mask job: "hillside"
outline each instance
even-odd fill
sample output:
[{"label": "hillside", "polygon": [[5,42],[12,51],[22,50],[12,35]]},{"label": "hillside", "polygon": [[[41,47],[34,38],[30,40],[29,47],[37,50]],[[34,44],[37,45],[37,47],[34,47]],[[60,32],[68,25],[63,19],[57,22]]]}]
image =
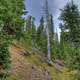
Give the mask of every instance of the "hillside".
[{"label": "hillside", "polygon": [[9,47],[9,51],[11,55],[11,61],[12,59],[11,68],[11,75],[8,80],[74,80],[74,77],[75,71],[70,71],[66,68],[63,67],[60,71],[58,70],[53,66],[49,66],[46,62],[46,58],[43,56],[44,57],[40,56],[43,54],[40,54],[40,52],[34,49],[30,48],[25,49],[22,47],[14,45],[12,45]]}]

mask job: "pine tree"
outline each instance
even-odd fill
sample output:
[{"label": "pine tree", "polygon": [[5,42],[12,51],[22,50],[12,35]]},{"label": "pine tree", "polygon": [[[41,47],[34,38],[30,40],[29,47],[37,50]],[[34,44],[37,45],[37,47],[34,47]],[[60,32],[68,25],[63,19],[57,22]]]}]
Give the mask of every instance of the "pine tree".
[{"label": "pine tree", "polygon": [[54,39],[54,29],[53,18],[52,14],[50,15],[49,16],[49,31],[50,41],[50,45],[51,53],[53,53],[53,49],[54,43],[53,45]]},{"label": "pine tree", "polygon": [[0,2],[1,6],[0,4],[1,8],[0,6],[1,9],[0,12],[1,10],[0,15],[0,22],[2,22],[3,26],[3,28],[2,28],[5,33],[6,31],[6,33],[11,35],[11,34],[16,36],[16,38],[19,38],[20,32],[21,34],[21,29],[23,28],[21,28],[23,25],[23,20],[21,16],[26,12],[22,11],[24,10],[24,6],[23,1],[19,0],[15,1],[17,0],[12,1],[14,0],[7,0],[9,1],[4,0],[4,1],[1,0]]},{"label": "pine tree", "polygon": [[53,15],[51,15],[53,14],[49,15],[49,28],[50,38],[53,38],[50,40],[53,40],[54,32],[54,26],[53,19]]},{"label": "pine tree", "polygon": [[[67,40],[68,38],[71,43],[73,43],[71,42],[76,43],[80,42],[79,39],[80,41],[79,37],[80,39],[80,34],[79,36],[80,32],[80,17],[79,19],[80,16],[79,11],[77,7],[73,2],[73,1],[70,3],[69,3],[65,6],[63,10],[61,10],[62,12],[60,17],[60,21],[61,19],[63,21],[62,26],[65,32],[69,34],[65,37],[67,37]],[[68,29],[68,33],[67,31]]]},{"label": "pine tree", "polygon": [[55,59],[60,59],[60,51],[59,53],[60,46],[58,38],[58,36],[57,29],[55,33],[54,31],[54,36],[52,46],[52,57]]},{"label": "pine tree", "polygon": [[78,68],[80,64],[79,65],[80,58],[79,60],[80,54],[80,50],[79,52],[80,46],[78,45],[80,42],[80,16],[78,8],[73,2],[74,1],[72,0],[72,2],[68,3],[67,4],[64,8],[65,9],[61,10],[62,12],[60,18],[60,19],[62,22],[60,26],[61,28],[61,45],[63,49],[63,54],[65,55],[64,59],[65,58],[71,67],[72,64],[72,67],[76,68],[74,67]]},{"label": "pine tree", "polygon": [[32,46],[36,47],[36,25],[34,23],[35,19],[36,18],[32,17],[31,24],[32,28],[31,26],[32,34]]},{"label": "pine tree", "polygon": [[[12,37],[14,37],[19,39],[20,38],[21,28],[23,24],[23,19],[20,17],[22,16],[24,12],[23,13],[24,6],[23,1],[19,0],[15,1],[17,0],[1,0],[0,3],[0,70],[3,70],[1,69],[6,70],[9,68],[10,62],[10,56],[8,50],[8,48],[12,40]],[[1,76],[0,74],[0,79],[3,80],[1,78],[5,75],[7,74],[5,74]]]},{"label": "pine tree", "polygon": [[26,25],[25,26],[24,34],[26,43],[27,45],[34,46],[36,45],[35,40],[36,42],[36,27],[34,23],[35,19],[35,18],[29,15],[26,21],[25,22]]},{"label": "pine tree", "polygon": [[37,30],[37,33],[36,40],[38,48],[44,52],[47,50],[46,47],[46,35],[44,27],[44,19],[42,15],[40,22],[40,24]]}]

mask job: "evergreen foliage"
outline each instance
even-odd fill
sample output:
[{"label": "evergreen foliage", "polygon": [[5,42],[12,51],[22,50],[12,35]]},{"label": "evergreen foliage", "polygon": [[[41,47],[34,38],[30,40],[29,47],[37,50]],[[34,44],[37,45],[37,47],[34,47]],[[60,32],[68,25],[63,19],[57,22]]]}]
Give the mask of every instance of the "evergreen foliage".
[{"label": "evergreen foliage", "polygon": [[[52,13],[50,16],[48,9],[48,4],[47,0],[46,0],[45,7],[45,13],[46,19],[44,22],[44,16],[42,16],[40,20],[40,24],[37,28],[37,30],[36,31],[35,18],[29,15],[25,22],[26,23],[25,28],[25,29],[23,32],[24,20],[21,16],[26,14],[25,9],[25,7],[23,3],[24,0],[1,0],[0,3],[0,70],[8,70],[8,69],[10,66],[10,55],[8,51],[8,48],[11,43],[13,39],[22,40],[21,44],[22,43],[26,46],[33,47],[38,49],[44,53],[48,53],[48,55],[46,54],[49,61],[51,61],[51,58],[56,59],[54,60],[59,59],[63,60],[66,66],[72,69],[76,69],[80,70],[80,36],[80,14],[77,6],[73,1],[66,4],[62,10],[61,8],[61,14],[59,18],[60,22],[61,20],[59,27],[60,25],[61,33],[60,38],[60,42],[59,44],[58,38],[58,34],[54,32],[54,28],[53,17]],[[0,73],[0,78],[3,78],[4,75],[1,75]],[[80,78],[78,74],[78,76],[79,80]],[[46,25],[46,26],[44,25],[45,23]]]},{"label": "evergreen foliage", "polygon": [[[15,38],[19,40],[22,33],[21,34],[21,29],[23,28],[21,28],[23,24],[23,20],[21,16],[26,12],[23,12],[24,8],[23,0],[1,0],[0,3],[0,70],[3,70],[1,69],[5,70],[9,68],[10,64],[10,55],[8,51],[8,48],[10,44],[11,43],[13,38]],[[3,76],[7,74],[3,74],[1,78],[1,73],[0,76],[0,80],[2,80],[2,79],[5,80],[5,78],[3,79]]]},{"label": "evergreen foliage", "polygon": [[25,22],[26,26],[25,24],[25,29],[23,33],[24,35],[23,39],[22,40],[25,45],[25,42],[27,46],[34,46],[35,48],[36,44],[36,27],[34,23],[35,19],[34,17],[30,16],[29,15]]},{"label": "evergreen foliage", "polygon": [[40,24],[37,30],[36,40],[37,44],[37,47],[41,50],[46,53],[47,48],[46,47],[47,45],[46,34],[44,26],[44,19],[42,15],[40,22]]},{"label": "evergreen foliage", "polygon": [[10,56],[8,51],[9,43],[10,45],[12,38],[11,40],[11,36],[7,35],[8,34],[2,33],[0,31],[0,69],[4,68],[2,69],[4,69],[8,68],[10,60],[9,61]]},{"label": "evergreen foliage", "polygon": [[61,10],[62,12],[60,18],[60,20],[63,22],[60,24],[61,30],[61,44],[60,42],[61,48],[61,53],[63,58],[65,58],[65,60],[67,63],[68,64],[70,65],[67,65],[75,68],[79,68],[80,64],[80,57],[79,59],[80,55],[80,49],[79,51],[80,47],[78,44],[80,43],[80,16],[79,11],[77,7],[73,2],[73,1],[69,3],[63,8],[65,9]]}]

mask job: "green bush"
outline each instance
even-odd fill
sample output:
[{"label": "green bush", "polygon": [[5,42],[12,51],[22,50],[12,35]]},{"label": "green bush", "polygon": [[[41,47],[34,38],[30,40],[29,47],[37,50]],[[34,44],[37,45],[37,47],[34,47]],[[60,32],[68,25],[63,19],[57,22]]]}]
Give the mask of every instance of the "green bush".
[{"label": "green bush", "polygon": [[64,61],[64,62],[69,68],[76,69],[74,68],[79,69],[80,67],[79,68],[80,65],[80,47],[75,48],[77,47],[76,46],[66,43],[64,44],[63,45],[60,51],[61,57]]},{"label": "green bush", "polygon": [[10,36],[7,35],[3,33],[0,33],[0,68],[1,68],[5,69],[9,67],[10,59],[9,60],[10,56],[8,50],[9,45],[11,41]]},{"label": "green bush", "polygon": [[7,72],[10,66],[10,61],[11,63],[10,59],[10,55],[8,51],[8,48],[12,40],[11,36],[6,34],[2,32],[0,32],[0,71],[1,71],[0,75],[0,79],[2,80],[6,80],[6,78],[8,74]]}]

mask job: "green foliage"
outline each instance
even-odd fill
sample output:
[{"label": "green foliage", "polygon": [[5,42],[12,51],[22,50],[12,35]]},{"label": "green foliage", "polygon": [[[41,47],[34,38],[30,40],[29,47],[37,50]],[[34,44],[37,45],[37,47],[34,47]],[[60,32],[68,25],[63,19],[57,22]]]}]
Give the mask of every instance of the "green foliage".
[{"label": "green foliage", "polygon": [[[63,10],[61,10],[62,12],[60,18],[60,19],[62,22],[60,26],[66,34],[65,35],[66,42],[67,41],[71,43],[76,43],[80,44],[77,42],[80,42],[80,34],[79,36],[80,32],[80,16],[79,11],[76,5],[72,2],[70,3],[69,3],[65,6]],[[66,31],[67,31],[67,32],[66,33]]]},{"label": "green foliage", "polygon": [[[49,31],[50,41],[50,45],[51,53],[54,53],[56,51],[53,51],[54,42],[53,38],[54,40],[54,34],[55,36],[54,31],[54,25],[53,21],[53,17],[52,13],[49,17]],[[56,37],[57,37],[57,36],[56,35]]]},{"label": "green foliage", "polygon": [[[40,22],[40,24],[37,30],[36,42],[37,44],[38,49],[42,50],[44,53],[47,53],[47,40],[46,31],[46,27],[44,27],[44,17],[42,15]],[[49,17],[49,31],[50,41],[50,45],[51,53],[53,53],[53,39],[54,31],[53,20],[53,16],[51,14]]]},{"label": "green foliage", "polygon": [[7,80],[18,80],[16,76],[12,75],[8,77]]},{"label": "green foliage", "polygon": [[4,69],[9,67],[10,59],[9,60],[10,56],[8,50],[8,48],[10,44],[12,39],[11,40],[11,36],[8,35],[3,33],[0,33],[0,68],[3,68]]},{"label": "green foliage", "polygon": [[61,59],[60,48],[59,41],[54,40],[52,46],[52,58],[55,59]]},{"label": "green foliage", "polygon": [[34,23],[35,18],[31,16],[28,16],[27,21],[26,19],[26,23],[23,34],[24,36],[22,39],[22,43],[23,41],[24,45],[31,46],[35,47],[36,42],[35,44],[36,31],[36,27]]},{"label": "green foliage", "polygon": [[24,12],[23,13],[24,6],[23,1],[19,0],[15,1],[17,0],[12,1],[14,0],[1,0],[0,3],[0,24],[1,22],[0,27],[0,67],[6,68],[8,65],[9,55],[8,48],[10,41],[10,35],[14,35],[13,38],[14,36],[19,39],[19,38],[21,34],[21,28],[23,21],[21,17]]},{"label": "green foliage", "polygon": [[8,69],[10,65],[10,55],[8,51],[8,48],[13,38],[19,39],[22,33],[21,34],[21,30],[23,25],[23,20],[21,16],[25,13],[23,11],[24,7],[23,0],[1,0],[0,3],[0,71],[2,69],[6,71],[6,69]]},{"label": "green foliage", "polygon": [[7,76],[8,72],[7,74],[7,71],[10,67],[10,61],[11,63],[10,59],[10,55],[8,51],[8,48],[12,40],[12,36],[9,35],[2,32],[0,32],[0,79],[5,80]]},{"label": "green foliage", "polygon": [[52,43],[53,42],[54,30],[53,18],[52,14],[48,17],[50,17],[49,22],[49,31],[50,39],[50,43]]},{"label": "green foliage", "polygon": [[80,16],[79,11],[76,5],[72,2],[69,3],[65,6],[63,10],[61,10],[62,12],[60,18],[60,20],[63,22],[60,24],[61,30],[61,40],[60,44],[61,52],[63,58],[67,64],[67,65],[75,68],[79,68],[80,64],[79,60],[80,62],[79,56],[80,58],[80,46],[77,44],[80,44]]},{"label": "green foliage", "polygon": [[0,29],[5,32],[11,35],[11,34],[16,36],[16,38],[19,38],[19,35],[21,35],[21,28],[23,24],[23,19],[20,17],[22,16],[24,12],[23,11],[24,7],[23,0],[16,0],[18,1],[14,0],[15,1],[11,0],[1,0],[0,3],[0,19],[1,25],[0,23],[1,27],[0,25],[1,28]]},{"label": "green foliage", "polygon": [[80,47],[77,48],[77,49],[72,45],[67,43],[63,43],[62,48],[60,48],[61,59],[63,59],[65,64],[68,65],[66,66],[72,69],[79,69],[80,67],[79,68],[80,62],[79,64],[80,60]]},{"label": "green foliage", "polygon": [[41,51],[46,52],[47,48],[46,50],[47,43],[46,34],[44,27],[44,21],[43,17],[41,17],[40,24],[37,30],[36,41],[38,49],[43,50]]}]

